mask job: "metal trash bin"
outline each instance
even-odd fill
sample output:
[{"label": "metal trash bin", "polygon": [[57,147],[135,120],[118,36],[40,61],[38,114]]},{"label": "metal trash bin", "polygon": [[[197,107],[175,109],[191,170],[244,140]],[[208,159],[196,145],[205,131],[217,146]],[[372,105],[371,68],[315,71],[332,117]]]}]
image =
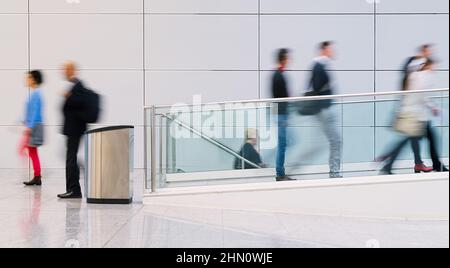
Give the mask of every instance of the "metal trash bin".
[{"label": "metal trash bin", "polygon": [[113,126],[111,127],[102,128],[91,130],[86,132],[85,147],[85,190],[88,203],[101,204],[131,204],[133,196],[133,185],[132,180],[133,170],[134,140],[134,126]]}]

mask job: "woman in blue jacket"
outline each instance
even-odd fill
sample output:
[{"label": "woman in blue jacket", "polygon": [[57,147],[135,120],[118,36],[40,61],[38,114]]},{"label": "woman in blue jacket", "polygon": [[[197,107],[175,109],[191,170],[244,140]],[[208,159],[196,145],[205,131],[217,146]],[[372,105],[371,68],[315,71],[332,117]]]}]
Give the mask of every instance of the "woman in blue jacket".
[{"label": "woman in blue jacket", "polygon": [[29,156],[32,162],[34,173],[34,178],[30,181],[23,183],[27,186],[33,186],[35,185],[40,186],[42,183],[41,178],[41,166],[37,148],[43,144],[43,131],[42,102],[42,95],[40,87],[43,82],[43,76],[41,72],[36,70],[27,72],[26,83],[31,92],[28,100],[26,104],[25,125],[25,129],[24,133],[26,142],[23,146],[29,151]]}]

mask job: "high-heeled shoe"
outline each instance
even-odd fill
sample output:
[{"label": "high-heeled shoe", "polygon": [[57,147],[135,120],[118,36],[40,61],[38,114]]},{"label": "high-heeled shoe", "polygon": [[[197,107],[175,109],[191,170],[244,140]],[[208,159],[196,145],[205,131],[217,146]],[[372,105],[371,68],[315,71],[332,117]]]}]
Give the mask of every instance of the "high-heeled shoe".
[{"label": "high-heeled shoe", "polygon": [[23,182],[24,185],[27,186],[40,186],[42,185],[41,176],[35,176],[32,180],[27,182]]}]

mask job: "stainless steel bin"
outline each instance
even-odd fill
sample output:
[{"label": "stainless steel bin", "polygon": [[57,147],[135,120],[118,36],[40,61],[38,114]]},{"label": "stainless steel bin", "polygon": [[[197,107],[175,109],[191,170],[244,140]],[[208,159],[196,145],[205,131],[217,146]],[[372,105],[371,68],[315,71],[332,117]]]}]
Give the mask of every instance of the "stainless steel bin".
[{"label": "stainless steel bin", "polygon": [[85,190],[88,203],[107,204],[128,204],[132,202],[133,194],[133,187],[132,178],[133,174],[134,126],[113,126],[109,127],[96,129],[86,132],[85,149]]}]

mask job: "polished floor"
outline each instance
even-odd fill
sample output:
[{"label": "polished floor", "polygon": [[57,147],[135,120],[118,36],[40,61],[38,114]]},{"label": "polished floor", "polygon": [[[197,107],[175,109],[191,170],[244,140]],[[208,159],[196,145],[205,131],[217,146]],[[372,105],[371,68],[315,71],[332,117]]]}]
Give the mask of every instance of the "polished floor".
[{"label": "polished floor", "polygon": [[64,180],[56,178],[46,179],[42,187],[26,188],[21,185],[21,180],[14,176],[1,175],[0,179],[2,187],[0,193],[0,247],[40,248],[55,247],[192,247],[208,248],[213,247],[226,248],[271,247],[414,247],[449,247],[449,221],[401,221],[328,217],[211,209],[168,207],[159,206],[149,207],[140,204],[138,194],[136,203],[129,205],[95,205],[87,204],[83,201],[65,201],[57,200],[56,196],[64,187]]}]

